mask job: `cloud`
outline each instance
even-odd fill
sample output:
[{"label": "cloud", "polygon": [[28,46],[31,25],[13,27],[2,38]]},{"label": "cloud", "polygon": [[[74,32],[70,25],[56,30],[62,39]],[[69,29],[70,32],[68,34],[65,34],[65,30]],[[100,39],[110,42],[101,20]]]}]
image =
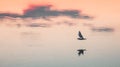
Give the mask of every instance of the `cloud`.
[{"label": "cloud", "polygon": [[83,23],[83,25],[89,27],[90,29],[91,30],[95,32],[114,32],[115,29],[111,27],[104,26],[98,27],[94,25],[96,24],[87,23]]},{"label": "cloud", "polygon": [[28,27],[49,27],[50,25],[43,23],[31,23],[26,25]]},{"label": "cloud", "polygon": [[115,30],[113,28],[107,27],[95,27],[90,29],[93,31],[100,32],[113,32]]},{"label": "cloud", "polygon": [[0,13],[0,18],[10,17],[15,18],[24,18],[22,19],[26,18],[30,18],[34,19],[39,18],[47,19],[51,17],[65,16],[72,18],[77,18],[86,19],[90,19],[91,17],[90,16],[81,14],[81,11],[77,10],[54,10],[50,9],[52,8],[52,5],[43,5],[41,6],[33,6],[26,9],[24,11],[23,15],[21,15],[13,13]]},{"label": "cloud", "polygon": [[52,5],[36,5],[38,6],[34,5],[36,6],[31,6],[24,10],[23,9],[23,14],[9,13],[0,13],[0,21],[4,23],[0,23],[0,24],[4,24],[8,26],[23,27],[33,27],[31,28],[36,27],[51,27],[53,25],[59,25],[63,24],[65,25],[72,26],[76,25],[80,18],[81,19],[91,19],[92,17],[88,15],[82,14],[82,12],[78,10],[74,10],[70,9],[62,10],[52,9]]},{"label": "cloud", "polygon": [[21,17],[23,16],[18,14],[12,13],[0,13],[0,19],[3,18],[7,17],[18,18],[16,17]]},{"label": "cloud", "polygon": [[61,25],[62,24],[70,26],[72,26],[76,25],[76,22],[69,21],[65,20],[67,21],[56,22],[56,25]]}]

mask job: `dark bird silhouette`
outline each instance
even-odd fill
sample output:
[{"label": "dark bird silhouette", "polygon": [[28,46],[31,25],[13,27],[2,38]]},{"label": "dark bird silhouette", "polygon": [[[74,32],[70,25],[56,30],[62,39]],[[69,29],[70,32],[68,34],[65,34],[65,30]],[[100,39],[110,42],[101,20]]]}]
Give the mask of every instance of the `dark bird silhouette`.
[{"label": "dark bird silhouette", "polygon": [[84,51],[86,51],[86,49],[80,49],[76,51],[80,51],[78,53],[79,57],[81,54],[84,55]]},{"label": "dark bird silhouette", "polygon": [[78,34],[79,38],[76,39],[80,40],[86,40],[86,37],[85,39],[79,30]]}]

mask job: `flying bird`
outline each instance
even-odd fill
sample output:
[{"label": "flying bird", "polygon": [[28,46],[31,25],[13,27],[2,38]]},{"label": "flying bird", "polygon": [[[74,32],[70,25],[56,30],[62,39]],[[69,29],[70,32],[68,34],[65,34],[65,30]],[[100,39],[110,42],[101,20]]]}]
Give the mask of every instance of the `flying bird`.
[{"label": "flying bird", "polygon": [[80,37],[76,39],[80,40],[86,40],[86,37],[85,39],[79,30],[78,36]]},{"label": "flying bird", "polygon": [[80,49],[76,51],[80,51],[78,53],[79,57],[81,54],[84,55],[84,51],[86,51],[86,49]]}]

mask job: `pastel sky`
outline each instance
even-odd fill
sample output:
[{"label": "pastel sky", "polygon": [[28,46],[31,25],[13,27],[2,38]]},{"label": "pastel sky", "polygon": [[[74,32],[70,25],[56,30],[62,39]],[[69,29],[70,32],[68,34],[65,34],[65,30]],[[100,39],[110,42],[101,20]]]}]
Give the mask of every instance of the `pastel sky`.
[{"label": "pastel sky", "polygon": [[[120,63],[119,65],[120,60],[119,55],[120,57],[120,44],[119,40],[120,36],[120,0],[0,0],[0,67],[81,67],[120,67]],[[79,58],[76,51],[81,48],[83,48],[87,49],[84,56],[80,56]],[[83,41],[77,40],[78,36],[78,31],[82,31],[83,36],[88,39]]]}]

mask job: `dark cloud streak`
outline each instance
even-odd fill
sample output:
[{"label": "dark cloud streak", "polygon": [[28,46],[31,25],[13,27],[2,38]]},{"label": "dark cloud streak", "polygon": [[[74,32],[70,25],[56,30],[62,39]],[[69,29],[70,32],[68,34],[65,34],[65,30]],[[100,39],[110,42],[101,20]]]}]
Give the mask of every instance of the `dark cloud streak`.
[{"label": "dark cloud streak", "polygon": [[93,24],[89,23],[85,23],[82,25],[89,27],[91,31],[98,32],[114,32],[115,30],[115,29],[111,27],[103,26],[98,27]]},{"label": "dark cloud streak", "polygon": [[43,23],[31,23],[26,25],[28,27],[49,27],[50,25]]},{"label": "dark cloud streak", "polygon": [[18,14],[12,13],[0,13],[0,18],[10,17],[14,18],[21,17],[23,16]]},{"label": "dark cloud streak", "polygon": [[22,19],[29,18],[34,18],[32,19],[41,18],[46,19],[52,17],[65,16],[73,18],[89,19],[92,18],[90,16],[81,14],[82,13],[78,10],[51,10],[52,5],[51,7],[51,5],[47,5],[43,6],[36,6],[29,8],[25,10],[24,9],[24,14],[22,15],[11,13],[0,13],[0,18],[10,17],[15,18],[24,18]]},{"label": "dark cloud streak", "polygon": [[113,32],[115,30],[113,28],[105,27],[98,27],[90,29],[93,31],[100,32]]}]

